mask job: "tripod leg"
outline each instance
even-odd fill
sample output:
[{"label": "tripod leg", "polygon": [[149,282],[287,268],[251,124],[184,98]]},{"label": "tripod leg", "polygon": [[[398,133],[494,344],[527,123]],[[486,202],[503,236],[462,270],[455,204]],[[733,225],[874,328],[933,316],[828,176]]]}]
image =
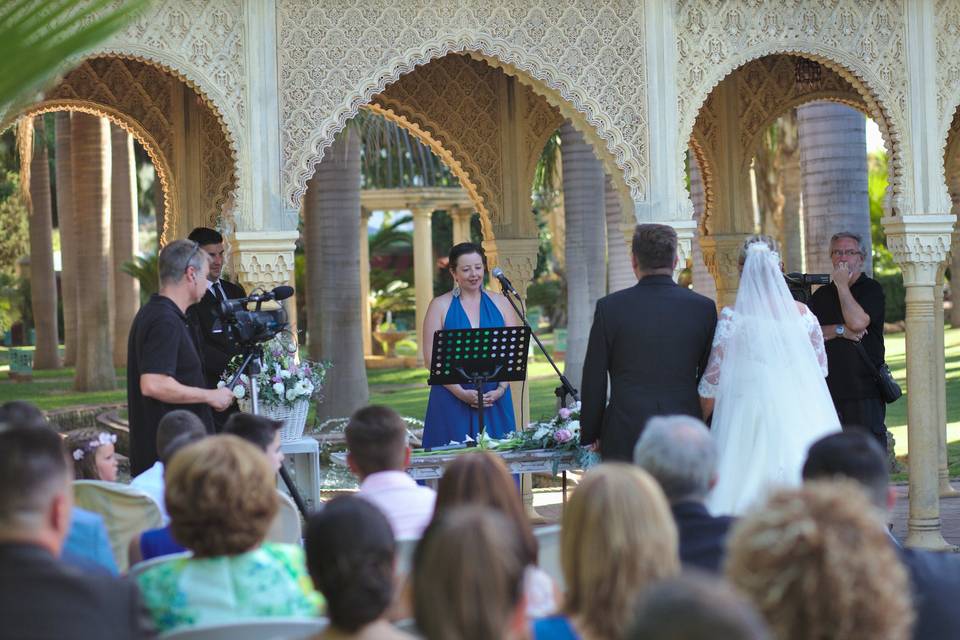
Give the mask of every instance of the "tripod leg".
[{"label": "tripod leg", "polygon": [[308,516],[307,506],[296,485],[293,481],[285,467],[281,465],[279,472],[283,481],[302,516],[305,520]]}]

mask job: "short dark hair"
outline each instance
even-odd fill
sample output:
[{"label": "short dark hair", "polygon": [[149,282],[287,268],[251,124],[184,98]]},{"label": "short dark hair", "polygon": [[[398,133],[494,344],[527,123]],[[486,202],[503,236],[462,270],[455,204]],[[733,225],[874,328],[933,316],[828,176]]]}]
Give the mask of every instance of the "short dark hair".
[{"label": "short dark hair", "polygon": [[848,478],[857,482],[866,490],[872,502],[880,508],[886,508],[888,484],[888,474],[886,457],[875,439],[865,430],[853,427],[824,437],[817,441],[809,448],[806,461],[803,467],[802,476],[804,480],[827,479],[838,477]]},{"label": "short dark hair", "polygon": [[161,462],[166,463],[165,452],[173,440],[186,433],[197,433],[203,436],[206,432],[205,425],[196,414],[188,410],[178,409],[169,412],[162,417],[158,424],[156,440],[156,446]]},{"label": "short dark hair", "polygon": [[645,271],[660,269],[673,269],[677,254],[677,233],[671,226],[660,224],[638,224],[635,229],[632,240],[632,252],[639,268]]},{"label": "short dark hair", "polygon": [[52,497],[65,486],[70,473],[63,442],[59,434],[49,427],[40,425],[16,426],[0,433],[0,529],[19,528],[23,526],[32,526],[38,517],[42,516]]},{"label": "short dark hair", "polygon": [[272,443],[277,433],[283,426],[283,422],[259,415],[237,412],[230,416],[224,426],[223,432],[237,436],[253,444],[265,452],[268,446]]},{"label": "short dark hair", "polygon": [[372,405],[356,411],[351,417],[345,430],[345,435],[350,456],[357,468],[365,475],[388,470],[402,470],[408,440],[406,424],[398,413],[385,406]]},{"label": "short dark hair", "polygon": [[43,424],[45,423],[43,412],[33,404],[29,402],[20,400],[13,400],[0,405],[0,423],[5,423],[8,427],[27,426]]},{"label": "short dark hair", "polygon": [[457,244],[452,247],[448,255],[448,266],[452,271],[456,268],[459,258],[465,255],[477,254],[481,257],[485,271],[487,268],[487,261],[485,253],[482,247],[478,244],[470,242],[463,242]]},{"label": "short dark hair", "polygon": [[395,542],[390,523],[385,516],[376,506],[362,498],[354,496],[340,496],[326,503],[322,510],[311,515],[308,522],[305,547],[307,566],[315,587],[324,595],[327,605],[327,613],[334,628],[351,633],[380,618],[391,604],[393,593]]},{"label": "short dark hair", "polygon": [[203,227],[197,227],[192,230],[188,236],[188,239],[197,243],[201,246],[212,244],[218,244],[224,241],[222,234],[214,229]]},{"label": "short dark hair", "polygon": [[767,640],[773,638],[763,619],[750,603],[737,593],[731,586],[715,577],[700,572],[689,572],[651,585],[638,599],[634,620],[625,636],[625,640],[640,640],[648,638],[670,638],[674,640]]},{"label": "short dark hair", "polygon": [[175,454],[187,446],[195,442],[202,440],[206,437],[206,432],[200,433],[189,431],[179,435],[168,442],[164,448],[158,451],[160,460],[164,465],[165,471]]}]

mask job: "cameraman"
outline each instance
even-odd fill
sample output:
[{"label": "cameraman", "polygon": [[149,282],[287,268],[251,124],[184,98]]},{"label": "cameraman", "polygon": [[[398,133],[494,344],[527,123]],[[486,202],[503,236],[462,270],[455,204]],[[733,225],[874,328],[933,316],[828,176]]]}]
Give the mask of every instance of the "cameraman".
[{"label": "cameraman", "polygon": [[[199,329],[199,349],[204,369],[205,387],[214,389],[232,357],[240,352],[226,331],[214,333],[213,329],[218,317],[219,306],[223,300],[243,298],[247,295],[240,285],[221,279],[221,275],[224,263],[224,240],[222,235],[214,229],[199,226],[189,233],[188,239],[199,244],[201,252],[206,253],[210,259],[210,269],[208,274],[206,291],[200,300],[188,309],[187,314],[192,324]],[[216,432],[220,432],[229,415],[235,411],[235,406],[231,405],[226,411],[216,411],[213,417]]]},{"label": "cameraman", "polygon": [[885,404],[881,398],[874,371],[866,362],[859,351],[861,347],[877,368],[883,363],[885,351],[883,333],[885,295],[880,284],[862,272],[865,254],[862,238],[855,233],[841,232],[831,237],[830,254],[834,270],[831,276],[831,284],[820,287],[810,299],[809,306],[820,322],[827,353],[829,374],[826,380],[842,426],[861,426],[869,431],[886,452],[887,446],[885,419]]},{"label": "cameraman", "polygon": [[156,435],[159,421],[167,413],[175,409],[187,409],[197,414],[209,432],[213,431],[213,418],[211,408],[221,411],[231,405],[235,397],[228,388],[205,389],[202,363],[185,314],[187,308],[201,299],[207,289],[208,256],[195,241],[179,240],[166,245],[160,252],[158,262],[160,289],[138,312],[131,326],[128,342],[127,391],[130,432],[130,453],[131,475],[135,476],[147,469],[157,460]]}]

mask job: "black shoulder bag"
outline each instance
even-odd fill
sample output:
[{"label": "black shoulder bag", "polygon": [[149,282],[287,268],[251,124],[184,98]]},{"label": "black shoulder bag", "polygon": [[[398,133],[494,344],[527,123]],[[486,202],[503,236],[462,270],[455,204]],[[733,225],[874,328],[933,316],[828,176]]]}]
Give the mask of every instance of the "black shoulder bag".
[{"label": "black shoulder bag", "polygon": [[894,402],[902,396],[902,389],[892,375],[888,366],[884,361],[879,368],[872,361],[860,342],[856,342],[855,347],[861,357],[868,367],[873,373],[882,398],[885,403],[889,404]]}]

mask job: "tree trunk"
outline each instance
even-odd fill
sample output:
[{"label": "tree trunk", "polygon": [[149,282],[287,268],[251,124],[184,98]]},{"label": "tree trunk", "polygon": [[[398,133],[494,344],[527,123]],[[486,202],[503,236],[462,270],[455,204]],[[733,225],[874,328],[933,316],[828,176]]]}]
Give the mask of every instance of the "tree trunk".
[{"label": "tree trunk", "polygon": [[367,403],[369,395],[363,350],[360,299],[360,268],[358,255],[361,175],[360,170],[360,135],[352,128],[346,128],[328,150],[309,183],[304,199],[304,213],[308,288],[307,301],[310,331],[309,352],[312,358],[330,361],[333,366],[328,375],[324,393],[325,400],[318,407],[318,418],[347,417]]},{"label": "tree trunk", "polygon": [[862,236],[868,254],[864,257],[864,272],[871,273],[872,269],[866,146],[865,117],[853,108],[830,102],[817,102],[798,108],[805,238],[806,271],[816,273],[829,273],[832,269],[829,253],[829,242],[832,235],[843,231],[854,232]]},{"label": "tree trunk", "polygon": [[78,245],[77,257],[79,280],[78,310],[79,316],[78,346],[75,388],[80,391],[110,390],[116,387],[110,326],[110,303],[113,284],[111,255],[111,212],[110,208],[111,152],[110,122],[104,119],[78,112],[73,115],[71,148],[73,164],[74,206]]},{"label": "tree trunk", "polygon": [[[49,166],[43,115],[32,119],[35,132],[32,158],[24,158],[30,165],[29,191],[31,200],[29,232],[30,238],[30,275],[32,310],[36,335],[36,348],[33,361],[33,368],[39,370],[60,368],[58,349],[57,287],[53,258],[51,197]],[[34,131],[30,130],[29,135],[33,135]]]},{"label": "tree trunk", "polygon": [[695,155],[691,153],[689,164],[690,192],[691,199],[694,206],[694,215],[698,223],[696,235],[692,242],[692,265],[691,270],[693,291],[717,301],[716,281],[705,265],[700,245],[700,228],[699,224],[705,214],[706,200],[705,188],[700,167]]},{"label": "tree trunk", "polygon": [[78,247],[73,199],[73,189],[71,151],[71,112],[62,111],[55,114],[55,135],[56,151],[55,156],[56,192],[61,254],[61,290],[64,324],[64,365],[73,367],[76,363],[78,322],[78,274],[77,255]]},{"label": "tree trunk", "polygon": [[780,250],[786,272],[799,272],[804,270],[804,245],[802,221],[802,178],[800,163],[800,152],[798,134],[798,118],[796,108],[778,119],[781,134],[780,157],[781,188],[783,196],[782,218],[783,222],[783,245]]},{"label": "tree trunk", "polygon": [[154,167],[154,173],[153,198],[155,209],[156,236],[157,244],[156,252],[158,253],[161,246],[161,242],[166,222],[166,215],[164,194],[164,190],[157,171],[156,167]]},{"label": "tree trunk", "polygon": [[114,366],[126,366],[127,354],[127,341],[130,327],[140,305],[140,292],[139,281],[122,270],[122,265],[133,259],[139,250],[137,192],[132,135],[116,125],[111,125],[112,158],[111,163],[111,222],[112,258],[114,281],[114,319],[113,326]]},{"label": "tree trunk", "polygon": [[566,232],[565,257],[566,261],[568,332],[564,373],[575,387],[580,387],[583,364],[596,300],[605,292],[605,210],[604,177],[601,165],[590,146],[568,121],[560,128]]},{"label": "tree trunk", "polygon": [[608,277],[607,292],[611,293],[636,285],[636,277],[633,271],[630,253],[623,231],[623,218],[619,194],[613,185],[611,177],[605,176],[605,201],[607,244]]}]

